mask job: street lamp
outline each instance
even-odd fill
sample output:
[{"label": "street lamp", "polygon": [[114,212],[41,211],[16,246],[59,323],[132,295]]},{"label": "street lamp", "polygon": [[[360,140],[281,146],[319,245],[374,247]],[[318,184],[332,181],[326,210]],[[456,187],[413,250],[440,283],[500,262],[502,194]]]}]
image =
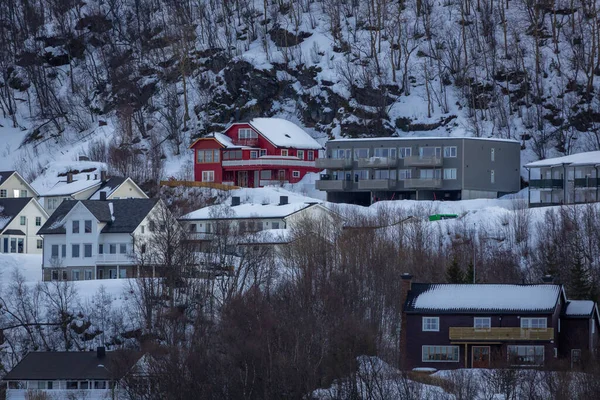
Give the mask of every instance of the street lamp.
[{"label": "street lamp", "polygon": [[[115,387],[116,383],[114,379],[111,371],[107,368],[106,368],[104,364],[98,364],[97,366],[98,368],[102,368],[108,372],[110,378],[109,382],[111,393],[111,400],[115,400]],[[112,382],[112,386],[111,384]]]}]

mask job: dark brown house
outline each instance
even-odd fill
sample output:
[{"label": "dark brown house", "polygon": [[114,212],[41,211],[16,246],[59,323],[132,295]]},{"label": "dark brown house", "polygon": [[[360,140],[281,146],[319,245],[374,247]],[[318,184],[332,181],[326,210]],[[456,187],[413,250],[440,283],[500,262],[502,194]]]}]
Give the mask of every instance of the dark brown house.
[{"label": "dark brown house", "polygon": [[587,357],[593,357],[599,342],[599,319],[597,305],[592,301],[568,300],[563,286],[549,282],[542,284],[517,285],[509,284],[436,284],[412,283],[412,276],[404,274],[402,287],[404,301],[401,339],[402,357],[401,361],[403,369],[424,368],[446,369],[463,368],[486,368],[492,366],[546,366],[558,359],[567,359],[574,367]]}]

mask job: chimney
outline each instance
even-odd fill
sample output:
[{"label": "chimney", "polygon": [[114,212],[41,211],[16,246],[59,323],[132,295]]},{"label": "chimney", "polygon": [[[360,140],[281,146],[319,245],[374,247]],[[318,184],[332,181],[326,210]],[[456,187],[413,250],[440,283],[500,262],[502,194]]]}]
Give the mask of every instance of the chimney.
[{"label": "chimney", "polygon": [[106,350],[104,346],[101,346],[97,347],[97,358],[99,359],[103,359],[106,355]]},{"label": "chimney", "polygon": [[554,277],[551,275],[547,274],[542,277],[542,282],[545,284],[554,284]]},{"label": "chimney", "polygon": [[407,364],[407,336],[406,338],[407,330],[407,317],[405,311],[405,307],[407,298],[412,286],[412,275],[408,273],[403,273],[401,277],[401,294],[400,299],[401,305],[401,321],[400,344],[400,369],[405,370],[410,367]]},{"label": "chimney", "polygon": [[107,171],[103,170],[102,170],[100,176],[100,178],[102,181],[106,181],[107,179]]},{"label": "chimney", "polygon": [[280,196],[280,205],[284,205],[288,204],[288,196]]},{"label": "chimney", "polygon": [[72,172],[68,172],[67,175],[67,183],[72,183],[73,181],[73,176]]},{"label": "chimney", "polygon": [[99,195],[100,199],[100,201],[106,201],[107,199],[107,195],[106,191],[100,191]]},{"label": "chimney", "polygon": [[240,204],[240,197],[236,196],[233,196],[231,199],[231,206],[239,206]]}]

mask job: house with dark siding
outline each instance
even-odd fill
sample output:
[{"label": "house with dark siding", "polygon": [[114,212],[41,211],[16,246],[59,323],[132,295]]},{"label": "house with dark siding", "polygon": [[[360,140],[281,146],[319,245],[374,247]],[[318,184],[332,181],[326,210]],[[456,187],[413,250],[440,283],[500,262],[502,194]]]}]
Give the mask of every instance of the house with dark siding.
[{"label": "house with dark siding", "polygon": [[559,360],[568,361],[572,367],[582,366],[583,361],[594,356],[598,343],[599,320],[597,306],[593,301],[568,300],[563,286],[552,282],[552,278],[545,278],[544,284],[440,284],[412,283],[412,276],[404,274],[402,284],[403,309],[401,343],[402,354],[401,361],[403,369],[424,368],[446,369],[463,368],[483,368],[504,366],[525,367],[535,367],[548,366]]}]

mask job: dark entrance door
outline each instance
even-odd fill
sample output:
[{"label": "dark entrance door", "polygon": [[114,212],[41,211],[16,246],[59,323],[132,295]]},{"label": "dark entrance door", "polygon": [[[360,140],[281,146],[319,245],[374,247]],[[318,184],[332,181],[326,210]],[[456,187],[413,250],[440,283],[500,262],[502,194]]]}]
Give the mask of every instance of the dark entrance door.
[{"label": "dark entrance door", "polygon": [[490,362],[490,346],[472,346],[472,368],[489,368]]}]

